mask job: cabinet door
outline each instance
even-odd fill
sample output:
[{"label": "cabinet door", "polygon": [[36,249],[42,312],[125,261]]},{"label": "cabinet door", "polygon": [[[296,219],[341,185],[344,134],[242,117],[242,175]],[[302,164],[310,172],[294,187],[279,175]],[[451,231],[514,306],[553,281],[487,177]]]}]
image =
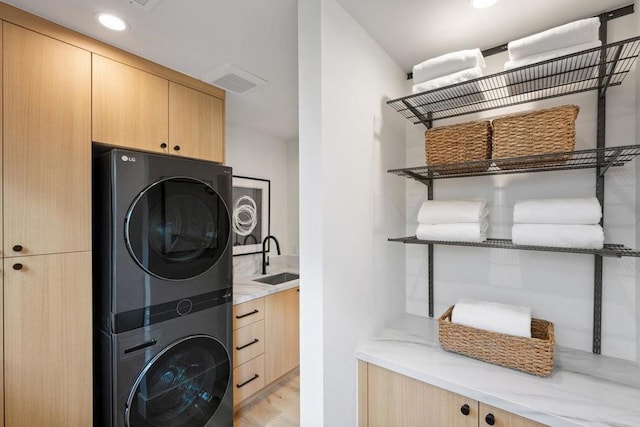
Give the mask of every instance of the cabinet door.
[{"label": "cabinet door", "polygon": [[[475,401],[371,364],[368,364],[367,375],[367,387],[368,427],[386,427],[390,426],[403,427],[477,427],[478,419],[478,403]],[[468,406],[469,413],[465,416],[461,410],[464,405]]]},{"label": "cabinet door", "polygon": [[[544,425],[536,422],[482,403],[479,404],[479,426],[483,427],[487,426],[502,427],[544,427]],[[491,417],[491,419],[487,419],[487,417]],[[493,420],[493,424],[491,424],[491,420]]]},{"label": "cabinet door", "polygon": [[265,361],[266,381],[267,385],[297,367],[299,363],[299,297],[298,288],[293,288],[288,290],[265,296]]},{"label": "cabinet door", "polygon": [[[91,60],[89,52],[14,25],[3,22],[3,62],[4,162],[4,256],[16,256],[91,250],[91,136],[90,132],[91,80]],[[22,247],[22,251],[12,251],[17,244]]]},{"label": "cabinet door", "polygon": [[5,408],[6,426],[51,427],[86,427],[92,425],[92,369],[91,264],[92,260],[90,251],[64,254],[48,255],[4,259],[5,337]]},{"label": "cabinet door", "polygon": [[101,56],[93,54],[92,82],[93,86],[92,109],[92,136],[94,141],[131,148],[161,152],[168,151],[161,146],[168,143],[168,80]]},{"label": "cabinet door", "polygon": [[172,82],[169,82],[169,132],[170,152],[190,157],[224,163],[224,118],[223,101],[217,98]]}]

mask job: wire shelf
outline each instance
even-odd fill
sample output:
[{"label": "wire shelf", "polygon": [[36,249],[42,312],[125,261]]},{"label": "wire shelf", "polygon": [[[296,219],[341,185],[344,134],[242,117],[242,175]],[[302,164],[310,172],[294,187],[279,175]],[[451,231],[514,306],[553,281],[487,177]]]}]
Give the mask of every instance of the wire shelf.
[{"label": "wire shelf", "polygon": [[610,167],[622,166],[640,154],[640,145],[630,145],[626,146],[599,148],[567,152],[475,161],[462,163],[444,164],[389,170],[388,172],[401,176],[414,179],[421,182],[426,183],[432,179],[441,179],[491,175],[540,172],[577,169],[600,168],[600,174],[604,175]]},{"label": "wire shelf", "polygon": [[387,239],[391,242],[398,242],[408,244],[421,244],[426,245],[430,244],[460,246],[507,249],[512,250],[524,250],[571,253],[599,255],[606,257],[640,257],[640,251],[628,248],[623,245],[615,244],[605,244],[603,249],[590,249],[568,248],[525,245],[519,245],[513,244],[511,240],[505,239],[488,239],[483,243],[467,242],[435,241],[429,240],[420,240],[413,236],[408,237],[396,238]]},{"label": "wire shelf", "polygon": [[422,123],[426,125],[435,120],[459,116],[524,103],[598,89],[603,96],[608,87],[621,84],[640,53],[640,36],[625,40],[507,71],[388,101],[389,105],[415,124]]}]

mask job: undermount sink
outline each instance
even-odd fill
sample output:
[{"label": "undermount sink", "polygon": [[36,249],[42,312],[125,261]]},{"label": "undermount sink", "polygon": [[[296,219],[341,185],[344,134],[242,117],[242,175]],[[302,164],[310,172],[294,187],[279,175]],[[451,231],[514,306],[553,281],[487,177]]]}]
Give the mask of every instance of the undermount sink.
[{"label": "undermount sink", "polygon": [[275,285],[279,284],[298,279],[299,278],[299,274],[290,273],[281,273],[269,276],[264,277],[259,279],[254,279],[254,281],[266,284]]}]

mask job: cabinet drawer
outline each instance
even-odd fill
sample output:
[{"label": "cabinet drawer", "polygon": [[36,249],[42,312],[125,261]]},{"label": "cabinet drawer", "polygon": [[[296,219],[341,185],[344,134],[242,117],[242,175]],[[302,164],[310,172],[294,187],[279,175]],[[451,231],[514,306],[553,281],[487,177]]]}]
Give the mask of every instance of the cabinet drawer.
[{"label": "cabinet drawer", "polygon": [[244,303],[233,306],[233,328],[234,330],[264,319],[264,298],[258,298]]},{"label": "cabinet drawer", "polygon": [[238,404],[247,398],[265,387],[264,362],[264,355],[261,355],[237,367],[233,371],[233,380],[234,406]]},{"label": "cabinet drawer", "polygon": [[264,321],[262,320],[240,328],[234,331],[233,338],[233,366],[236,367],[259,355],[264,353],[265,344],[264,341]]}]

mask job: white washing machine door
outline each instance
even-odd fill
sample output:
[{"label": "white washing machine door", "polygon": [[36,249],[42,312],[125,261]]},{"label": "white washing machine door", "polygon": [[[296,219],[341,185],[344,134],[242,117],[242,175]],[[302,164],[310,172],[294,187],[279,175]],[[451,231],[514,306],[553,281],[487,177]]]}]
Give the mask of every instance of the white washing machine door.
[{"label": "white washing machine door", "polygon": [[213,337],[202,335],[196,335],[182,339],[171,344],[149,361],[136,380],[130,392],[125,411],[125,419],[127,427],[204,427],[219,407],[226,390],[229,385],[231,372],[229,355],[221,343]]}]

